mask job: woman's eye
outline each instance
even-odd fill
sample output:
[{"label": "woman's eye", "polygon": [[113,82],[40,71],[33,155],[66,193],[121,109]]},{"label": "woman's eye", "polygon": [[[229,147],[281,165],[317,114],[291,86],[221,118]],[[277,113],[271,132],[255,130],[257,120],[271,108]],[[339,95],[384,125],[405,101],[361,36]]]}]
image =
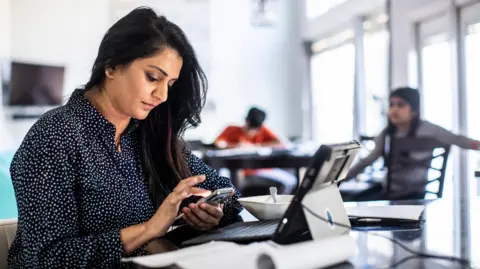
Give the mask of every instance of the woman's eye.
[{"label": "woman's eye", "polygon": [[151,81],[152,82],[156,82],[158,79],[147,73],[146,74],[147,80]]}]

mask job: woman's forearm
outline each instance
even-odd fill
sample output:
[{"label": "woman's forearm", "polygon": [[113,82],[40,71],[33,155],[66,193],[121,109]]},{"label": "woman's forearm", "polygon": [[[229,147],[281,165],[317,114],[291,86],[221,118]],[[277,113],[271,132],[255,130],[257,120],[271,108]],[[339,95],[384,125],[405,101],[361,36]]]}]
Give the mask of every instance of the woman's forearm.
[{"label": "woman's forearm", "polygon": [[153,227],[148,221],[146,222],[131,226],[125,228],[120,231],[120,239],[122,242],[124,251],[127,253],[131,253],[151,240],[165,235],[168,230],[167,224],[161,226],[163,227]]}]

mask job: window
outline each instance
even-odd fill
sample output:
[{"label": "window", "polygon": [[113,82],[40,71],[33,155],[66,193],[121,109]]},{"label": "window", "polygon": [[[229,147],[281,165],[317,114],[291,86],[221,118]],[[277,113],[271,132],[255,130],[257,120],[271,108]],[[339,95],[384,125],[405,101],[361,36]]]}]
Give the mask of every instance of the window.
[{"label": "window", "polygon": [[382,30],[378,31],[365,33],[364,38],[364,56],[365,78],[365,128],[364,126],[365,135],[374,136],[378,135],[387,124],[386,117],[386,111],[388,100],[388,61],[389,35],[387,30]]},{"label": "window", "polygon": [[351,43],[347,43],[333,49],[327,50],[313,55],[311,62],[311,79],[312,91],[313,113],[313,133],[315,141],[321,143],[332,143],[348,141],[353,138],[354,87],[355,57],[355,46]]},{"label": "window", "polygon": [[[480,68],[480,52],[478,49],[480,45],[480,2],[464,9],[461,14],[462,18],[462,24],[464,36],[465,73],[467,126],[468,136],[476,139],[480,139],[480,127],[478,123],[478,116],[480,112],[480,108],[475,101],[480,99],[480,77],[477,75]],[[473,171],[479,168],[480,154],[474,151],[468,151],[468,174],[471,192],[470,196],[473,203],[477,194],[480,196],[480,179],[474,178]],[[473,213],[470,222],[470,230],[471,256],[473,264],[480,264],[480,256],[474,251],[480,249],[480,230],[476,228],[480,223],[480,217]]]},{"label": "window", "polygon": [[[453,109],[454,79],[455,69],[453,68],[451,40],[449,34],[449,30],[447,16],[443,14],[436,19],[424,22],[419,25],[419,38],[418,42],[420,55],[418,55],[421,63],[420,69],[421,79],[421,106],[422,118],[426,120],[450,130],[453,128]],[[428,239],[437,236],[441,233],[440,229],[428,227],[427,233],[427,242],[436,242],[431,244],[427,243],[427,247],[430,251],[435,252],[442,250],[448,250],[453,251],[453,237],[447,234],[443,242],[437,242]],[[453,198],[453,159],[451,155],[447,163],[443,193],[443,199],[448,200]],[[438,189],[434,184],[429,184],[427,188]],[[453,222],[446,222],[447,227],[453,227]],[[435,171],[429,171],[429,178],[435,174]],[[451,208],[444,209],[454,211]]]},{"label": "window", "polygon": [[[480,69],[480,23],[471,25],[467,28],[467,35],[465,36],[466,76],[467,111],[467,122],[468,136],[476,139],[480,139],[480,126],[478,123],[478,115],[480,115],[480,108],[475,101],[480,100],[480,77],[478,73]],[[472,151],[468,153],[469,171],[474,171],[477,167],[477,162],[479,159],[479,153]],[[472,175],[470,188],[473,191],[478,189],[477,195],[480,194],[480,190],[477,185],[477,181]],[[474,191],[471,195],[475,195]]]},{"label": "window", "polygon": [[[421,109],[423,119],[443,127],[448,130],[453,130],[453,120],[454,108],[453,104],[455,87],[454,86],[455,72],[453,58],[452,59],[453,51],[449,30],[449,22],[447,14],[442,14],[435,19],[421,23],[419,26],[419,36],[420,40],[418,40],[421,66],[420,65],[421,83]],[[447,163],[443,193],[443,198],[452,199],[453,191],[453,170],[454,160],[452,152]],[[437,189],[436,184],[430,184],[427,188]],[[435,171],[430,171],[429,176],[434,176]]]},{"label": "window", "polygon": [[[466,71],[467,108],[467,117],[468,135],[476,139],[480,139],[480,126],[478,123],[478,115],[480,115],[480,108],[475,101],[480,100],[480,78],[478,74],[480,67],[480,22],[479,24],[469,25],[467,35],[465,39]],[[477,165],[479,158],[478,152],[470,151],[468,154],[468,165],[469,169],[470,185],[472,192],[470,197],[475,197],[475,190],[477,190],[477,195],[480,195],[480,186],[477,186],[478,181],[472,174],[478,166]],[[479,230],[473,227],[475,223],[480,223],[480,220],[471,219],[471,228],[472,234],[471,239],[472,249],[479,249],[480,243],[478,240],[474,240],[474,238],[480,238]],[[480,258],[472,252],[472,258],[477,259],[476,262],[480,263]]]},{"label": "window", "polygon": [[451,56],[452,52],[450,42],[443,38],[444,35],[431,37],[432,43],[425,45],[422,49],[422,80],[423,84],[422,91],[423,103],[424,107],[423,111],[424,113],[423,118],[433,123],[441,126],[449,130],[452,130],[453,94],[453,82],[452,74],[454,74],[452,67],[452,61]]},{"label": "window", "polygon": [[[441,36],[432,37],[433,42],[427,45],[422,48],[422,91],[423,113],[422,118],[433,123],[443,127],[448,130],[452,130],[453,124],[453,75],[455,71],[452,69],[451,48],[449,41]],[[453,158],[449,158],[447,164],[445,175],[444,189],[443,193],[444,197],[452,197],[453,189]],[[430,185],[435,188],[437,186]]]}]

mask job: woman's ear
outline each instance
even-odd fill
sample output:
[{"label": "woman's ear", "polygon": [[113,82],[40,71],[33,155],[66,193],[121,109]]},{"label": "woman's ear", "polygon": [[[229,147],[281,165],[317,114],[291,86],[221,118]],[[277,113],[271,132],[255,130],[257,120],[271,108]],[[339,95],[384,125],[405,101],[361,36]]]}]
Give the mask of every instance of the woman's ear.
[{"label": "woman's ear", "polygon": [[114,74],[114,68],[110,67],[107,67],[105,70],[105,76],[110,79],[113,79],[114,77],[113,72]]}]

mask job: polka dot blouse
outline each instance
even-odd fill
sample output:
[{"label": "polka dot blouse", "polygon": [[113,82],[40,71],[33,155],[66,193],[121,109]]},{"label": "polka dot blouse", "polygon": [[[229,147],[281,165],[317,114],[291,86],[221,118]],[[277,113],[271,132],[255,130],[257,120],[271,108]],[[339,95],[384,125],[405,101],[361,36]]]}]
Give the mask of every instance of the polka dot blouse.
[{"label": "polka dot blouse", "polygon": [[[76,90],[66,105],[50,111],[41,117],[29,131],[14,158],[11,168],[11,174],[16,196],[19,212],[17,235],[10,249],[8,260],[10,268],[116,268],[126,265],[120,263],[121,258],[126,256],[120,238],[120,229],[146,221],[152,217],[156,210],[149,196],[139,158],[139,143],[136,139],[136,125],[133,120],[121,139],[122,151],[118,152],[114,143],[115,127],[104,118],[89,102],[83,95],[83,90]],[[215,170],[207,166],[199,159],[190,153],[187,161],[193,175],[204,174],[208,177],[199,187],[211,190],[233,186],[229,179],[218,176]],[[236,218],[241,209],[237,194],[224,205],[224,220]],[[130,255],[143,255],[147,252],[142,248]]]}]

